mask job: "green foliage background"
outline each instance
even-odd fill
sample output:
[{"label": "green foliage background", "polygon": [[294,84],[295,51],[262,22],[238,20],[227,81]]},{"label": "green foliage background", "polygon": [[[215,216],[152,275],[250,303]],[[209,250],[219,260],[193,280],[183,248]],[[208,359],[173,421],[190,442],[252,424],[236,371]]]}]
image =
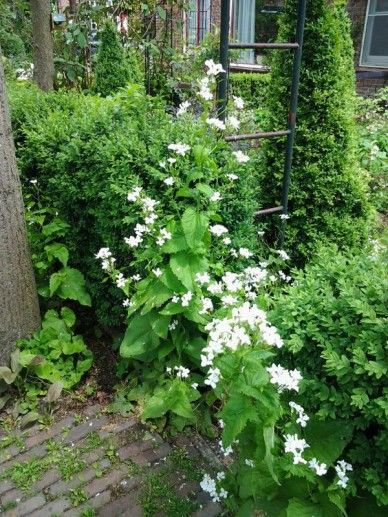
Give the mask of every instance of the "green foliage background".
[{"label": "green foliage background", "polygon": [[336,249],[329,248],[320,250],[314,262],[296,275],[294,284],[275,300],[271,320],[278,328],[285,342],[285,350],[280,355],[282,363],[292,368],[298,367],[306,380],[300,400],[307,413],[316,415],[321,418],[335,421],[341,419],[345,420],[354,427],[352,440],[347,449],[347,455],[352,464],[357,482],[376,497],[380,504],[388,504],[387,493],[387,483],[384,473],[384,463],[388,450],[388,441],[386,432],[388,387],[386,381],[388,370],[388,360],[386,344],[388,329],[386,310],[388,299],[388,279],[386,271],[387,253],[376,254],[372,251],[350,257],[339,254]]},{"label": "green foliage background", "polygon": [[[109,325],[120,324],[124,312],[121,307],[122,297],[116,287],[103,282],[104,275],[94,255],[103,246],[109,246],[120,263],[128,263],[128,249],[123,240],[131,231],[135,221],[122,221],[127,216],[126,193],[135,185],[142,184],[151,195],[164,202],[160,192],[161,167],[158,162],[166,158],[168,144],[181,141],[192,143],[199,139],[212,148],[217,142],[214,132],[197,127],[196,122],[179,121],[172,123],[172,116],[165,114],[165,106],[160,100],[146,96],[134,86],[118,97],[109,99],[70,92],[43,94],[34,87],[23,84],[15,84],[9,88],[12,120],[19,166],[26,191],[31,191],[30,179],[37,179],[51,205],[57,209],[61,218],[72,226],[65,238],[73,265],[81,270],[88,280],[88,288],[100,322]],[[256,202],[255,189],[257,183],[249,161],[239,172],[240,179],[231,190],[222,191],[222,216],[234,239],[236,245],[255,249],[257,241],[253,218]],[[229,164],[230,148],[222,142],[213,158],[225,167],[225,172],[236,172],[236,162]]]},{"label": "green foliage background", "polygon": [[[307,15],[301,74],[300,93],[297,117],[297,131],[295,143],[289,203],[291,217],[287,225],[286,247],[300,264],[311,258],[318,244],[325,242],[335,242],[341,249],[360,245],[367,236],[369,207],[366,192],[366,180],[356,163],[354,146],[355,140],[354,113],[355,94],[354,85],[353,52],[348,18],[343,3],[329,3],[324,0],[312,0],[307,3]],[[283,130],[287,124],[289,91],[291,79],[292,53],[276,51],[271,62],[272,72],[266,106],[266,130]],[[263,142],[263,154],[258,157],[258,166],[261,170],[262,191],[260,197],[262,208],[280,205],[281,184],[284,162],[285,140],[269,140]],[[296,0],[289,0],[279,22],[278,41],[293,41],[296,18]],[[279,226],[279,218],[273,217],[265,221],[269,243],[276,242]]]}]

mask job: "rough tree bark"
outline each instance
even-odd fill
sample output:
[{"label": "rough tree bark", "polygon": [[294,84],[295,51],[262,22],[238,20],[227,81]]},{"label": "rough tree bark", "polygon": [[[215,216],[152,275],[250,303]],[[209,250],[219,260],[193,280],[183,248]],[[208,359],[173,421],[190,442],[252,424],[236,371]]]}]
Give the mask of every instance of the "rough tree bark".
[{"label": "rough tree bark", "polygon": [[20,180],[16,163],[14,146],[11,128],[8,104],[6,97],[4,77],[0,50],[0,366],[7,363],[13,347],[17,339],[28,337],[40,327],[40,316],[36,286],[28,247]]},{"label": "rough tree bark", "polygon": [[53,89],[54,70],[53,47],[53,40],[51,32],[51,0],[30,0],[33,42],[33,58],[34,66],[33,79],[42,90],[47,91]]},{"label": "rough tree bark", "polygon": [[77,0],[71,0],[69,1],[70,7],[70,13],[72,14],[76,14],[77,10]]}]

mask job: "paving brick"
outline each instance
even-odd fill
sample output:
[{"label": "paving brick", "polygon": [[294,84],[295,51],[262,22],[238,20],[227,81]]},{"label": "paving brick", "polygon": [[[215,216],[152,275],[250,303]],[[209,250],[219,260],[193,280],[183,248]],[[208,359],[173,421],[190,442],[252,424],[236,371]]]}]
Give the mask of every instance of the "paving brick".
[{"label": "paving brick", "polygon": [[2,470],[4,469],[5,470],[9,468],[15,462],[22,462],[30,460],[34,458],[41,458],[45,456],[47,452],[45,447],[43,445],[39,445],[39,446],[33,448],[16,456],[10,460],[2,464]]},{"label": "paving brick", "polygon": [[6,479],[2,481],[0,481],[0,495],[5,492],[15,487],[10,479]]},{"label": "paving brick", "polygon": [[216,503],[211,502],[204,506],[204,507],[193,514],[193,517],[214,517],[218,516],[221,512],[222,510],[221,506]]},{"label": "paving brick", "polygon": [[60,473],[54,468],[49,470],[43,475],[43,477],[34,484],[33,485],[31,489],[31,492],[39,492],[58,481],[60,478]]},{"label": "paving brick", "polygon": [[117,452],[120,459],[122,461],[133,458],[143,452],[153,448],[155,445],[155,441],[151,439],[143,441],[138,440],[132,443],[126,445],[120,448]]},{"label": "paving brick", "polygon": [[105,489],[120,482],[128,473],[128,467],[125,465],[121,465],[116,469],[111,471],[103,477],[95,479],[85,486],[84,485],[84,490],[90,498],[98,493],[102,493]]},{"label": "paving brick", "polygon": [[14,445],[10,445],[10,446],[0,451],[0,464],[2,464],[7,461],[10,460],[18,455],[23,449],[18,446]]},{"label": "paving brick", "polygon": [[19,501],[24,497],[24,493],[20,489],[14,488],[6,492],[1,495],[1,501],[3,505],[12,501]]},{"label": "paving brick", "polygon": [[113,434],[118,434],[126,430],[136,426],[138,422],[135,418],[128,418],[124,420],[117,422],[108,422],[98,434],[101,438],[105,438]]},{"label": "paving brick", "polygon": [[89,420],[71,429],[70,433],[64,438],[64,443],[69,444],[77,441],[84,437],[91,432],[98,431],[107,421],[107,416],[103,416],[96,419]]},{"label": "paving brick", "polygon": [[48,430],[39,432],[38,429],[35,434],[31,436],[26,439],[25,444],[26,449],[30,449],[30,448],[38,445],[49,439],[53,438],[60,434],[65,428],[69,428],[73,425],[74,421],[74,416],[69,416],[53,424]]},{"label": "paving brick", "polygon": [[176,488],[176,492],[182,497],[187,497],[192,494],[197,494],[201,489],[199,483],[194,481],[186,481],[188,482],[183,482],[179,484]]},{"label": "paving brick", "polygon": [[95,404],[82,409],[82,414],[89,418],[93,416],[94,416],[101,411],[101,405],[99,404]]},{"label": "paving brick", "polygon": [[41,507],[46,503],[45,499],[43,495],[39,494],[21,503],[15,508],[4,513],[3,515],[9,517],[17,515],[17,517],[21,517],[25,515],[41,515],[38,509],[38,514],[34,511]]},{"label": "paving brick", "polygon": [[[66,511],[63,515],[67,517],[78,517],[81,515],[82,511],[86,509],[91,507],[95,509],[101,508],[103,506],[109,503],[111,496],[111,490],[107,490],[91,498],[83,504],[77,508],[69,509],[71,510]],[[115,514],[110,513],[110,517],[116,517]],[[100,511],[98,514],[100,515]]]},{"label": "paving brick", "polygon": [[155,449],[146,450],[135,456],[131,458],[136,463],[141,466],[145,466],[154,462],[161,459],[165,458],[167,454],[171,451],[171,447],[166,442],[159,447]]},{"label": "paving brick", "polygon": [[[69,491],[69,490],[80,486],[92,480],[96,476],[95,471],[91,466],[90,468],[86,469],[73,477],[73,479],[68,481],[60,480],[49,487],[47,491],[50,496],[54,497]],[[99,466],[102,470],[106,470],[111,464],[111,463],[107,458],[99,462]]]},{"label": "paving brick", "polygon": [[138,492],[132,492],[132,493],[110,502],[109,505],[102,507],[98,513],[99,517],[127,516],[130,517],[141,517],[143,514],[141,509],[137,502]]},{"label": "paving brick", "polygon": [[92,449],[94,450],[88,452],[81,456],[82,460],[84,460],[87,464],[91,464],[97,461],[105,455],[106,451],[104,447],[99,447],[95,449]]},{"label": "paving brick", "polygon": [[[65,498],[61,498],[44,505],[37,510],[32,513],[28,513],[28,517],[51,517],[54,515],[62,515],[65,511],[71,507],[71,502]],[[19,517],[19,513],[18,516]]]}]

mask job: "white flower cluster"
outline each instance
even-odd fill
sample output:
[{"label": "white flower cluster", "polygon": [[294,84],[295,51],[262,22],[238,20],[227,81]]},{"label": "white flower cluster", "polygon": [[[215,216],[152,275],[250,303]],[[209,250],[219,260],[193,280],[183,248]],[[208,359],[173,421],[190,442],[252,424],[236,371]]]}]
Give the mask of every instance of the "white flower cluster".
[{"label": "white flower cluster", "polygon": [[297,464],[301,463],[306,464],[307,462],[302,456],[305,449],[309,447],[307,443],[304,438],[299,438],[297,434],[293,435],[289,434],[284,435],[285,441],[285,453],[292,453],[294,457],[292,463]]},{"label": "white flower cluster", "polygon": [[172,300],[171,298],[172,303],[177,303],[181,302],[182,307],[187,307],[192,299],[193,297],[193,293],[190,291],[189,291],[180,297],[176,294],[173,295]]},{"label": "white flower cluster", "polygon": [[294,411],[298,414],[298,418],[296,420],[297,423],[301,425],[301,427],[306,427],[309,417],[305,412],[303,407],[296,403],[290,400],[289,405],[290,406],[292,411]]},{"label": "white flower cluster", "polygon": [[207,377],[204,382],[205,384],[210,386],[214,389],[215,389],[218,383],[221,376],[221,373],[219,369],[215,367],[216,368],[209,368],[207,375]]},{"label": "white flower cluster", "polygon": [[349,481],[349,478],[346,473],[348,471],[352,471],[353,469],[352,465],[343,460],[340,460],[335,467],[335,469],[339,479],[336,484],[342,488],[346,488]]},{"label": "white flower cluster", "polygon": [[290,258],[288,254],[283,250],[276,250],[280,257],[284,260],[289,260]]},{"label": "white flower cluster", "polygon": [[233,129],[238,130],[240,126],[240,121],[235,116],[231,115],[226,118],[226,126],[228,126]]},{"label": "white flower cluster", "polygon": [[235,157],[238,163],[245,163],[249,161],[250,160],[249,156],[243,153],[243,152],[239,150],[237,151],[233,151],[233,153],[232,153]]},{"label": "white flower cluster", "polygon": [[316,458],[311,459],[308,464],[311,469],[315,471],[316,475],[321,476],[326,474],[328,469],[327,470],[327,465],[324,463],[319,463]]},{"label": "white flower cluster", "polygon": [[[207,474],[205,474],[200,484],[203,491],[209,494],[213,502],[220,502],[221,499],[227,498],[228,492],[222,488],[219,490],[217,490],[217,485],[216,481]],[[217,481],[224,478],[217,475]]]},{"label": "white flower cluster", "polygon": [[221,130],[225,130],[226,128],[225,124],[222,120],[215,118],[207,118],[206,121],[207,124],[217,129]]},{"label": "white flower cluster", "polygon": [[301,379],[302,381],[302,376],[298,370],[288,370],[284,368],[280,365],[273,364],[266,369],[270,375],[270,383],[278,385],[278,391],[281,392],[285,390],[292,390],[299,391],[299,383]]},{"label": "white flower cluster", "polygon": [[210,229],[209,229],[212,234],[218,237],[219,237],[228,232],[228,230],[225,226],[218,224],[210,227]]},{"label": "white flower cluster", "polygon": [[186,156],[185,155],[191,148],[189,145],[180,143],[172,143],[168,145],[168,149],[175,152],[177,154],[182,156]]},{"label": "white flower cluster", "polygon": [[189,369],[182,366],[175,366],[173,370],[172,368],[171,367],[167,367],[166,370],[167,373],[171,374],[174,369],[175,372],[176,372],[176,376],[181,379],[188,378],[190,374],[190,370]]},{"label": "white flower cluster", "polygon": [[204,99],[204,100],[209,101],[213,99],[213,94],[210,89],[210,81],[208,77],[205,77],[199,81],[200,91],[199,89],[198,95]]},{"label": "white flower cluster", "polygon": [[233,99],[235,107],[240,110],[244,108],[244,102],[242,98],[241,97],[233,96]]},{"label": "white flower cluster", "polygon": [[177,114],[178,117],[186,113],[188,109],[191,105],[192,104],[188,101],[183,101],[179,106],[176,114]]},{"label": "white flower cluster", "polygon": [[157,245],[159,246],[163,246],[166,241],[171,239],[172,238],[172,234],[164,228],[162,228],[156,240]]},{"label": "white flower cluster", "polygon": [[116,259],[113,257],[111,252],[109,248],[105,247],[99,250],[99,251],[95,256],[96,258],[101,260],[101,266],[103,270],[108,271],[112,269],[113,269]]},{"label": "white flower cluster", "polygon": [[213,311],[213,303],[211,299],[206,297],[201,297],[201,301],[202,307],[200,311],[199,312],[200,315],[207,314]]},{"label": "white flower cluster", "polygon": [[116,277],[115,280],[115,282],[118,288],[123,288],[125,285],[127,281],[124,276],[121,272],[119,272]]},{"label": "white flower cluster", "polygon": [[211,59],[205,61],[205,65],[208,69],[207,71],[207,75],[215,77],[221,73],[225,73],[225,71],[222,66],[221,64],[217,64]]}]

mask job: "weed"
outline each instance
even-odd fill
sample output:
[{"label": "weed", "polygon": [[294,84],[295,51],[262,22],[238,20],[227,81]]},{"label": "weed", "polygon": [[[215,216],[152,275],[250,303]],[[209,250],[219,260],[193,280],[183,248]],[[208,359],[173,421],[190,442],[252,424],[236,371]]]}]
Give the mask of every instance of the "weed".
[{"label": "weed", "polygon": [[138,475],[142,473],[142,468],[130,459],[126,462],[128,466],[128,473],[131,477],[134,476]]},{"label": "weed", "polygon": [[88,497],[86,493],[83,489],[79,488],[74,488],[76,489],[70,489],[68,496],[71,501],[73,507],[77,507],[88,499]]},{"label": "weed", "polygon": [[96,448],[102,445],[103,444],[103,440],[95,430],[87,435],[85,442],[86,442],[82,449],[83,449],[83,451],[87,452]]},{"label": "weed", "polygon": [[93,468],[95,475],[95,477],[98,478],[102,477],[103,473],[103,470],[98,462],[94,463],[93,462],[92,467]]},{"label": "weed", "polygon": [[118,454],[116,448],[114,444],[111,443],[107,446],[106,451],[106,455],[107,457],[112,463],[116,462],[118,458]]},{"label": "weed", "polygon": [[91,507],[87,507],[81,512],[80,517],[95,517],[96,513],[96,511],[95,509]]},{"label": "weed", "polygon": [[189,481],[198,481],[202,478],[202,474],[201,470],[193,459],[189,457],[186,448],[174,448],[172,452],[168,455],[168,463],[171,468],[173,472],[177,470],[181,471]]},{"label": "weed", "polygon": [[8,501],[1,506],[1,512],[5,512],[4,513],[16,507],[17,506],[17,502],[12,500],[10,501]]},{"label": "weed", "polygon": [[84,419],[84,416],[80,414],[78,414],[74,416],[74,422],[75,424],[79,424],[83,423]]},{"label": "weed", "polygon": [[24,448],[24,442],[22,436],[15,434],[10,431],[9,431],[7,435],[2,437],[0,440],[0,449],[4,449],[11,445],[14,445],[22,449]]},{"label": "weed", "polygon": [[33,458],[25,462],[21,462],[15,463],[1,474],[0,479],[6,479],[10,478],[16,486],[24,491],[28,491],[33,483],[40,479],[49,466],[46,458]]}]

